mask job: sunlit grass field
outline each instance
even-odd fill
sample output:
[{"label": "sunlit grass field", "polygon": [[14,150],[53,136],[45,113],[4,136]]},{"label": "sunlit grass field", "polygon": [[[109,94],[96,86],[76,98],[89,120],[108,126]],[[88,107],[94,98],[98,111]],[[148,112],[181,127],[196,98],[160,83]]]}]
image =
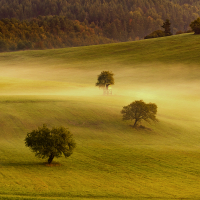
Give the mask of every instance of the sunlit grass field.
[{"label": "sunlit grass field", "polygon": [[[58,199],[81,200],[105,199],[109,200],[132,199],[142,200],[147,199],[155,200],[160,199],[200,199],[200,64],[200,36],[192,34],[182,34],[182,35],[132,42],[93,46],[37,51],[27,51],[4,53],[0,53],[0,199],[11,200],[54,200]],[[56,126],[66,126],[73,134],[78,146],[69,158],[54,159],[52,167],[45,165],[46,160],[39,159],[24,145],[24,139],[27,133],[46,123],[49,127]],[[142,100],[147,103],[157,103],[159,123],[141,123],[148,129],[132,129],[133,122],[124,122],[120,113],[121,109],[135,100]],[[102,90],[95,86],[98,76],[104,69],[114,72],[115,83],[112,96],[102,96]]]}]

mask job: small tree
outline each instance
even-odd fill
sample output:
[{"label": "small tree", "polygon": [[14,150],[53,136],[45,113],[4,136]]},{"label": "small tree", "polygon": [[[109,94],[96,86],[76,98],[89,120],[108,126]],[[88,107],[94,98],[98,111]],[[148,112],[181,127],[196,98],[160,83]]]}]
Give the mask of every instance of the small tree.
[{"label": "small tree", "polygon": [[65,157],[69,157],[73,152],[73,148],[74,149],[76,145],[74,139],[73,141],[72,135],[68,130],[67,128],[61,127],[57,128],[53,128],[50,130],[44,123],[43,127],[38,127],[38,129],[28,133],[25,139],[25,145],[31,149],[36,154],[34,155],[43,159],[48,157],[48,162],[49,164],[53,161],[54,157],[61,157],[62,153]]},{"label": "small tree", "polygon": [[112,72],[108,71],[102,71],[100,75],[98,75],[96,86],[100,86],[99,87],[104,89],[107,90],[108,90],[108,86],[111,85],[115,84],[114,83],[114,77],[113,79],[114,74]]},{"label": "small tree", "polygon": [[197,18],[197,19],[192,22],[191,22],[190,26],[192,30],[193,32],[194,30],[195,34],[200,34],[200,18]]},{"label": "small tree", "polygon": [[123,116],[123,120],[135,120],[134,123],[133,127],[136,127],[140,121],[141,122],[143,120],[150,122],[150,120],[155,121],[159,121],[156,118],[157,109],[157,105],[153,103],[146,104],[146,103],[141,100],[139,101],[135,101],[133,102],[129,105],[128,106],[124,106],[121,112]]},{"label": "small tree", "polygon": [[169,20],[170,19],[166,19],[166,20],[163,24],[162,29],[163,27],[165,29],[164,34],[165,32],[165,36],[171,36],[172,35],[170,26],[171,24]]}]

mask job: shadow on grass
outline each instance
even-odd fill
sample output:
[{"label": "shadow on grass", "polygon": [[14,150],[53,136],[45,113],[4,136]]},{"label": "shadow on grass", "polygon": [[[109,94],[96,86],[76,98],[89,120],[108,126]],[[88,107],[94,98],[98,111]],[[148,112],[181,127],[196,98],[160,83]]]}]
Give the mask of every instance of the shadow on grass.
[{"label": "shadow on grass", "polygon": [[133,197],[129,196],[111,195],[106,196],[102,195],[103,196],[99,195],[95,196],[96,195],[76,196],[55,196],[48,197],[46,196],[38,196],[32,197],[34,196],[29,196],[21,195],[23,196],[17,195],[1,195],[0,193],[0,200],[46,200],[44,199],[53,200],[65,200],[63,199],[70,200],[104,200],[102,199],[111,200],[118,200],[122,199],[135,200],[172,200],[193,200],[191,199],[196,200],[200,198],[183,198],[179,197],[175,198],[161,197]]},{"label": "shadow on grass", "polygon": [[14,167],[18,167],[16,166],[20,167],[24,166],[25,167],[37,166],[52,167],[57,167],[62,166],[62,164],[57,162],[53,162],[50,164],[46,162],[0,162],[0,167],[3,166],[7,167],[11,167],[13,166]]},{"label": "shadow on grass", "polygon": [[135,129],[136,130],[141,130],[152,131],[152,129],[145,126],[141,125],[136,126],[130,125],[130,127]]}]

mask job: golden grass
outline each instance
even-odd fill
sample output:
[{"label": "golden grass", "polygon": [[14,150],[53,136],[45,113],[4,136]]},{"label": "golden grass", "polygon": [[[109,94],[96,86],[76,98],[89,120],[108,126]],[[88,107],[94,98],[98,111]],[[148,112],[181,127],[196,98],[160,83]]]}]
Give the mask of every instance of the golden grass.
[{"label": "golden grass", "polygon": [[[199,60],[194,51],[199,48],[198,41],[194,35],[188,34],[184,35],[135,42],[75,48],[41,51],[29,51],[0,54],[0,106],[1,114],[0,123],[1,127],[0,136],[0,199],[76,199],[166,199],[179,199],[183,198],[194,199],[200,198],[199,176],[200,172],[200,106],[199,77],[200,73]],[[73,155],[67,159],[56,159],[52,166],[45,166],[43,160],[35,158],[33,153],[25,147],[24,140],[26,133],[42,125],[44,122],[49,126],[68,126],[77,141],[77,147]],[[140,99],[157,104],[159,123],[153,124],[141,123],[150,129],[135,130],[131,126],[133,122],[123,122],[120,112],[123,106]],[[104,70],[111,70],[115,75],[115,83],[112,96],[103,96],[102,91],[95,86],[98,74]],[[194,45],[190,52],[188,39]],[[167,62],[169,55],[171,60]]]}]

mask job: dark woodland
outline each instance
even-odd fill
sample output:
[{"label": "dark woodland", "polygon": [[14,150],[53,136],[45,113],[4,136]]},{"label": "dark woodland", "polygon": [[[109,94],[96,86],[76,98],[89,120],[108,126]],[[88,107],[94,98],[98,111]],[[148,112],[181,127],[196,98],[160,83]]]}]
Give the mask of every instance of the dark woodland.
[{"label": "dark woodland", "polygon": [[132,41],[142,39],[147,35],[157,30],[163,29],[161,28],[165,20],[169,19],[171,26],[171,33],[175,34],[179,32],[187,32],[190,28],[189,24],[200,16],[200,2],[197,0],[86,0],[11,0],[0,0],[0,51],[9,51],[29,49],[34,49],[57,48],[76,46],[99,44],[115,42]]}]

